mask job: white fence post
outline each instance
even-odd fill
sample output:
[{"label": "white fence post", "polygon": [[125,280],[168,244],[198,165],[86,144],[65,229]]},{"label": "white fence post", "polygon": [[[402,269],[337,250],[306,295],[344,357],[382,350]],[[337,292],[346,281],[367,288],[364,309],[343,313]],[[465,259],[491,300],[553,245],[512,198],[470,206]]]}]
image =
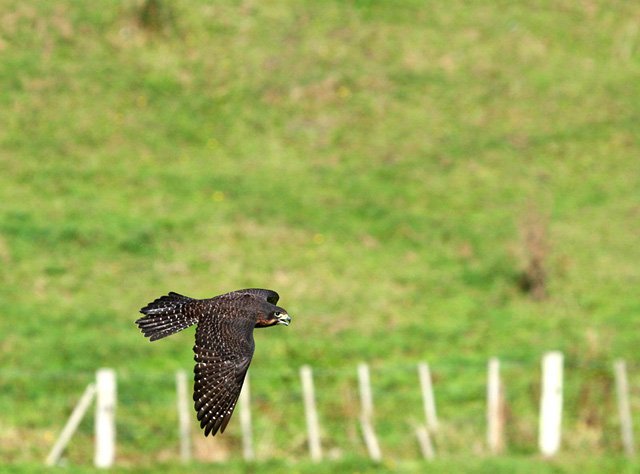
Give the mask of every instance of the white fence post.
[{"label": "white fence post", "polygon": [[96,371],[96,382],[97,396],[95,426],[95,455],[94,462],[97,468],[108,468],[113,465],[115,456],[115,441],[116,437],[115,424],[116,394],[116,374],[113,369],[103,368]]},{"label": "white fence post", "polygon": [[419,445],[424,458],[428,460],[434,460],[435,456],[433,445],[427,428],[423,426],[416,428],[416,435],[418,439]]},{"label": "white fence post", "polygon": [[180,446],[180,453],[182,462],[188,462],[191,458],[191,446],[190,425],[188,395],[187,374],[185,370],[178,370],[176,374],[177,404],[179,426]]},{"label": "white fence post", "polygon": [[423,362],[423,363],[418,364],[418,369],[422,394],[427,428],[434,434],[438,429],[439,424],[436,412],[435,398],[430,370],[428,364]]},{"label": "white fence post", "polygon": [[56,464],[60,458],[61,454],[79,425],[84,415],[94,398],[96,391],[95,384],[92,383],[88,385],[78,403],[74,409],[67,423],[64,427],[58,439],[52,448],[45,462],[47,466],[52,466]]},{"label": "white fence post", "polygon": [[488,369],[487,394],[487,440],[489,448],[492,454],[498,454],[503,450],[504,446],[504,393],[500,375],[500,363],[498,358],[493,357],[489,360]]},{"label": "white fence post", "polygon": [[321,444],[320,439],[318,417],[316,408],[312,372],[311,366],[306,365],[301,367],[300,371],[302,382],[303,395],[308,435],[308,440],[311,459],[316,462],[322,460]]},{"label": "white fence post", "polygon": [[253,446],[252,427],[250,401],[250,388],[249,375],[247,372],[239,398],[240,419],[242,435],[243,453],[244,458],[247,462],[255,459],[255,455]]},{"label": "white fence post", "polygon": [[542,366],[542,384],[540,414],[539,425],[539,446],[542,454],[546,457],[551,457],[559,450],[561,439],[562,410],[563,400],[563,353],[556,351],[544,354]]},{"label": "white fence post", "polygon": [[633,433],[631,412],[629,398],[629,390],[626,366],[625,361],[620,359],[615,361],[614,367],[617,397],[618,410],[620,419],[621,432],[624,449],[628,457],[633,458],[635,454],[634,438]]},{"label": "white fence post", "polygon": [[373,402],[372,398],[368,365],[365,362],[358,365],[358,373],[361,402],[361,409],[362,411],[360,419],[366,445],[371,459],[375,461],[380,461],[382,456],[372,423],[371,418],[373,414]]}]

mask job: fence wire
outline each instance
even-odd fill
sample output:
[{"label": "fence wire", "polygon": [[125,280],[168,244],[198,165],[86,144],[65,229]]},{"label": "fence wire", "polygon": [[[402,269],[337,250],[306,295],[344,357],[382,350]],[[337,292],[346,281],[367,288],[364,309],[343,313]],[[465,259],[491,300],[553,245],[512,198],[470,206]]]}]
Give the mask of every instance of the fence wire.
[{"label": "fence wire", "polygon": [[[96,377],[93,371],[26,371],[1,368],[0,376],[0,460],[10,463],[43,460],[86,386]],[[136,463],[179,460],[179,440],[176,404],[175,371],[139,371],[122,368],[117,370],[118,380],[117,430],[118,460]],[[562,451],[578,454],[622,453],[612,360],[583,360],[567,358],[565,362],[565,383]],[[432,436],[437,456],[486,455],[486,361],[450,359],[430,363],[440,427]],[[255,454],[258,459],[308,457],[304,407],[298,366],[261,367],[255,365],[249,370]],[[416,362],[400,364],[373,363],[370,368],[374,408],[373,423],[384,459],[420,458],[421,454],[414,430],[425,422]],[[312,367],[323,451],[326,457],[337,458],[348,455],[367,456],[358,419],[360,411],[356,363],[339,367]],[[505,389],[505,431],[506,453],[533,454],[537,452],[538,415],[540,396],[540,361],[531,359],[501,359],[501,374]],[[224,435],[212,439],[202,437],[193,412],[194,457],[208,462],[242,457],[242,442],[237,412]],[[65,453],[71,463],[91,464],[93,450],[93,416],[86,416]],[[627,360],[632,414],[640,411],[640,363]]]}]

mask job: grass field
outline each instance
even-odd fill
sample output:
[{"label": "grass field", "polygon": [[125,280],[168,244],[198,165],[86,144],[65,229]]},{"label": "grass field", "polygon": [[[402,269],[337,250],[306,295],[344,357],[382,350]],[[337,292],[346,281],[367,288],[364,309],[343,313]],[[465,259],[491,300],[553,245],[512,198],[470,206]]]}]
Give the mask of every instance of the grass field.
[{"label": "grass field", "polygon": [[[640,7],[637,3],[569,0],[521,2],[331,0],[159,1],[160,11],[147,14],[141,1],[3,1],[0,9],[0,460],[14,472],[36,472],[94,370],[107,365],[119,372],[118,453],[123,472],[179,472],[173,378],[174,370],[191,367],[193,329],[150,345],[133,325],[139,307],[170,290],[201,298],[244,287],[276,289],[293,320],[291,327],[257,331],[252,383],[258,456],[273,461],[247,466],[240,463],[240,435],[236,419],[222,438],[195,445],[201,463],[219,455],[228,460],[219,465],[193,464],[193,471],[282,472],[413,472],[418,454],[411,427],[422,419],[415,363],[423,359],[432,363],[443,430],[439,444],[445,456],[432,469],[449,472],[632,472],[635,466],[622,461],[609,363],[622,356],[631,364],[633,411],[640,410],[637,344],[640,327]],[[555,348],[568,357],[564,455],[552,463],[541,463],[535,454],[540,355]],[[484,459],[484,385],[486,360],[495,355],[506,361],[509,449],[503,460]],[[314,365],[325,447],[339,458],[319,468],[305,463],[306,446],[297,372],[301,364]],[[379,434],[389,465],[369,464],[357,427],[356,364],[371,363]],[[84,420],[68,451],[69,472],[91,472],[93,420]],[[538,251],[544,265],[546,298],[536,299],[519,284],[531,253]],[[527,231],[540,232],[546,244],[534,249],[526,242]]]},{"label": "grass field", "polygon": [[[610,472],[620,474],[632,474],[637,472],[637,465],[619,458],[578,460],[573,459],[554,462],[507,457],[500,459],[464,458],[430,463],[420,462],[386,462],[378,464],[362,459],[350,459],[339,462],[327,461],[322,463],[274,461],[257,463],[245,463],[237,462],[218,464],[190,464],[187,472],[214,474],[233,472],[244,474],[252,474],[264,472],[302,474],[321,474],[338,472],[353,473],[366,472],[370,474],[428,472],[443,474],[454,472],[462,474],[509,474],[518,473],[555,474],[561,473],[574,474],[599,474],[603,472]],[[122,467],[107,471],[122,474],[140,474],[149,472],[166,473],[185,472],[185,467],[168,464],[157,463],[150,466]],[[10,474],[29,474],[42,472],[42,466],[10,466],[6,472]],[[65,466],[63,471],[72,474],[106,472],[102,469],[73,466]]]}]

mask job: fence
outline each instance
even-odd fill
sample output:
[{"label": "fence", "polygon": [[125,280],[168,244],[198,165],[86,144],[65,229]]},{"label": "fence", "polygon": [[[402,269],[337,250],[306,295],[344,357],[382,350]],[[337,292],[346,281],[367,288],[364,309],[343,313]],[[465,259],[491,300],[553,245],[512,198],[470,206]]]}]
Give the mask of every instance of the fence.
[{"label": "fence", "polygon": [[[59,462],[65,448],[95,398],[95,431],[94,462],[97,467],[111,467],[116,459],[116,372],[111,369],[100,369],[96,374],[96,381],[88,385],[46,458],[46,464],[51,466]],[[538,448],[542,456],[549,458],[557,454],[561,447],[562,435],[564,361],[562,353],[550,352],[542,357],[538,431]],[[495,357],[488,361],[486,384],[486,447],[489,453],[496,455],[504,451],[507,446],[505,431],[508,426],[505,399],[505,383],[501,375],[500,361]],[[436,409],[436,398],[430,368],[427,363],[420,363],[415,367],[424,411],[424,421],[415,425],[413,435],[423,457],[429,461],[439,455],[435,441],[440,434],[440,425]],[[370,458],[379,462],[384,456],[376,432],[376,419],[369,366],[363,362],[357,368],[359,403],[358,425],[362,442]],[[318,413],[312,367],[302,366],[299,373],[306,429],[306,442],[310,459],[320,462],[323,458],[321,419]],[[617,408],[622,446],[627,456],[631,457],[635,455],[626,363],[619,359],[612,367],[615,381]],[[191,408],[190,389],[186,372],[180,370],[176,375],[178,426],[181,459],[186,462],[192,458],[192,431],[194,415]],[[251,375],[247,376],[234,417],[240,420],[242,444],[242,454],[245,460],[255,460],[251,411]]]}]

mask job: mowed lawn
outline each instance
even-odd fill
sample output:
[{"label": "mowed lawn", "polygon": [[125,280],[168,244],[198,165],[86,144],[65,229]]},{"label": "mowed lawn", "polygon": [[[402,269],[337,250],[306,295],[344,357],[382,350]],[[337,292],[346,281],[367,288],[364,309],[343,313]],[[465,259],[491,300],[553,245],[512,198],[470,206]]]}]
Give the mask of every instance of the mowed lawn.
[{"label": "mowed lawn", "polygon": [[[412,432],[423,416],[415,363],[431,362],[442,425],[438,446],[441,472],[589,472],[582,461],[593,456],[597,472],[633,470],[621,457],[611,363],[618,357],[629,361],[634,413],[640,409],[637,344],[640,326],[640,6],[633,2],[559,1],[514,2],[333,0],[289,1],[4,1],[0,7],[0,460],[19,472],[36,472],[96,368],[113,366],[119,373],[118,459],[126,473],[160,462],[165,472],[182,472],[177,449],[174,372],[192,367],[193,329],[149,345],[133,324],[142,305],[172,290],[200,299],[247,286],[276,289],[293,325],[257,331],[252,376],[254,428],[258,458],[276,460],[247,467],[241,463],[241,435],[236,417],[220,439],[204,441],[193,427],[198,462],[221,461],[220,469],[243,472],[310,472],[298,370],[303,363],[314,366],[325,452],[337,459],[321,468],[370,472],[418,469],[419,449]],[[555,464],[542,464],[536,455],[540,355],[554,349],[565,352],[567,368],[563,454]],[[486,460],[484,413],[486,362],[493,355],[503,359],[508,409],[507,452],[503,460]],[[388,466],[369,464],[359,428],[356,365],[370,362],[378,433]],[[82,423],[66,454],[72,470],[92,465],[92,416]],[[544,299],[536,299],[523,283],[532,254],[542,263]]]}]

